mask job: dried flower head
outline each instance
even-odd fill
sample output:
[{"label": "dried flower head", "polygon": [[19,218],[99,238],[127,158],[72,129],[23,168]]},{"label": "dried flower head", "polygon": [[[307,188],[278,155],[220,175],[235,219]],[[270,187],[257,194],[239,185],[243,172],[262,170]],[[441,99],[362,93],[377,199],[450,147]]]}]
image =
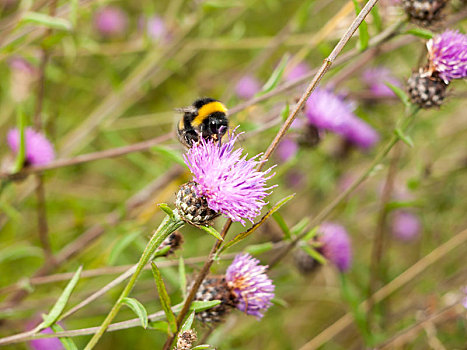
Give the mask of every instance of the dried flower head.
[{"label": "dried flower head", "polygon": [[427,46],[429,59],[429,66],[428,70],[431,75],[436,74],[447,84],[454,79],[461,79],[467,77],[467,35],[463,34],[458,31],[451,30],[447,30],[444,32],[435,36],[427,42]]},{"label": "dried flower head", "polygon": [[247,314],[255,316],[259,319],[263,317],[265,312],[271,305],[271,300],[274,296],[274,286],[272,282],[268,277],[265,272],[268,266],[261,266],[259,260],[252,257],[248,254],[241,254],[236,256],[234,260],[227,270],[225,278],[229,287],[230,287],[237,298],[237,308]]},{"label": "dried flower head", "polygon": [[342,272],[346,271],[350,268],[352,260],[352,250],[350,238],[345,228],[341,225],[329,222],[321,223],[319,230],[319,237],[318,239],[322,245],[321,249],[322,254]]},{"label": "dried flower head", "polygon": [[220,145],[212,140],[205,140],[201,138],[184,156],[185,162],[193,175],[193,180],[196,185],[194,189],[197,196],[205,199],[209,208],[214,211],[226,215],[233,221],[241,222],[244,226],[246,218],[251,221],[260,214],[262,208],[266,203],[262,200],[270,193],[266,192],[273,187],[266,187],[266,181],[272,177],[270,173],[272,168],[265,171],[259,171],[255,169],[259,163],[258,156],[248,159],[246,154],[242,156],[243,148],[234,150],[234,144],[238,137],[231,133],[226,143]]},{"label": "dried flower head", "polygon": [[260,91],[261,87],[261,85],[259,81],[254,77],[250,75],[246,75],[241,78],[237,83],[235,87],[235,91],[237,96],[242,99],[249,99],[253,97],[256,93]]},{"label": "dried flower head", "polygon": [[[26,164],[27,165],[44,165],[49,163],[54,160],[55,156],[54,148],[48,139],[43,135],[28,127],[25,131]],[[17,128],[10,130],[7,136],[7,141],[10,148],[14,153],[18,152],[20,143],[20,134]]]},{"label": "dried flower head", "polygon": [[202,283],[195,296],[195,300],[200,301],[207,301],[220,300],[221,303],[211,308],[197,313],[196,318],[204,323],[220,323],[224,318],[236,305],[236,298],[232,292],[231,288],[228,285],[224,276],[208,276]]},{"label": "dried flower head", "polygon": [[340,97],[328,90],[322,89],[317,89],[309,98],[306,103],[305,113],[310,123],[319,129],[323,129],[331,131],[342,136],[359,147],[366,149],[375,145],[379,140],[379,135],[374,129],[365,122],[357,117],[353,112],[354,106],[350,103],[345,101]]},{"label": "dried flower head", "polygon": [[176,348],[173,350],[188,350],[192,349],[193,345],[193,343],[197,341],[197,335],[195,331],[191,329],[190,329],[180,333],[178,336]]}]

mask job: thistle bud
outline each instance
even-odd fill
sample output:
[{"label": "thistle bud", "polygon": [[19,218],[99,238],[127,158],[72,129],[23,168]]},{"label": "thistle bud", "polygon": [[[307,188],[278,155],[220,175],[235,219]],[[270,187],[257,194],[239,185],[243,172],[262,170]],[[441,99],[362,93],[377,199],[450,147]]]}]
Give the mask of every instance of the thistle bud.
[{"label": "thistle bud", "polygon": [[181,218],[188,223],[195,225],[204,225],[208,224],[220,214],[209,208],[206,198],[198,195],[196,189],[198,185],[194,182],[188,182],[180,187],[179,191],[177,192],[175,204]]}]

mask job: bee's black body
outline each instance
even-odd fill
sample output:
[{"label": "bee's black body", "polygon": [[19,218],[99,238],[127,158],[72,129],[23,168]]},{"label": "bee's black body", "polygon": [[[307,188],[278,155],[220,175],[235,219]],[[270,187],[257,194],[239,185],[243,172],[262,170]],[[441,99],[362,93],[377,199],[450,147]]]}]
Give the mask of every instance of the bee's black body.
[{"label": "bee's black body", "polygon": [[205,139],[209,139],[220,140],[227,131],[228,127],[227,108],[220,102],[211,98],[204,98],[196,100],[191,106],[179,110],[184,113],[177,127],[177,133],[181,142],[188,147],[191,147],[193,143],[198,141],[199,135]]}]

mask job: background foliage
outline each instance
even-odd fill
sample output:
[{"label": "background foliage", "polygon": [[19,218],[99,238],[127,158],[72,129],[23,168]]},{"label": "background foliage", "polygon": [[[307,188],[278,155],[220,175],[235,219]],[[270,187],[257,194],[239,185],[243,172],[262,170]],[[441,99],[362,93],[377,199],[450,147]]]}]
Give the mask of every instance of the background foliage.
[{"label": "background foliage", "polygon": [[[164,216],[155,203],[173,203],[175,190],[188,178],[187,170],[179,164],[183,150],[172,132],[178,117],[172,109],[189,105],[196,97],[209,96],[222,100],[229,108],[242,105],[234,86],[247,73],[266,83],[285,54],[314,68],[321,64],[355,16],[353,3],[344,1],[181,1],[57,1],[57,13],[65,23],[30,23],[21,17],[25,10],[49,14],[49,2],[2,1],[0,25],[0,137],[16,124],[16,113],[21,106],[31,126],[37,109],[39,86],[45,86],[41,116],[45,133],[55,146],[59,159],[71,159],[78,155],[121,147],[130,150],[135,143],[163,136],[165,141],[139,152],[44,171],[48,233],[55,258],[71,248],[77,251],[55,266],[45,257],[38,238],[36,176],[7,184],[1,193],[0,294],[2,301],[0,334],[5,336],[25,331],[40,314],[48,311],[67,283],[63,281],[44,283],[28,279],[45,265],[49,275],[76,271],[81,264],[85,270],[99,269],[94,277],[81,278],[67,305],[73,306],[120,274],[114,267],[136,263],[152,230]],[[388,283],[466,228],[466,143],[467,129],[465,80],[452,83],[449,96],[442,108],[418,113],[410,132],[414,147],[399,143],[394,192],[409,194],[403,200],[393,195],[384,229],[389,238],[385,241],[383,285]],[[260,322],[236,311],[204,341],[224,349],[298,349],[326,329],[336,327],[336,321],[368,296],[371,245],[378,226],[382,188],[393,152],[354,193],[335,209],[331,219],[344,225],[352,237],[354,264],[345,277],[351,298],[341,291],[341,277],[330,264],[305,277],[296,270],[290,255],[268,273],[275,283],[277,302]],[[279,185],[269,198],[271,204],[294,192],[296,197],[279,211],[289,227],[318,213],[370,164],[377,152],[392,136],[396,121],[404,115],[404,105],[395,97],[373,98],[360,77],[365,68],[384,64],[402,82],[425,61],[425,39],[404,32],[416,26],[407,23],[394,39],[377,50],[356,54],[350,62],[334,66],[323,82],[356,102],[356,113],[381,133],[381,142],[373,149],[342,154],[342,139],[329,133],[316,148],[302,146],[296,155],[284,163],[274,156],[270,161],[278,164],[272,183]],[[374,334],[379,344],[460,299],[467,272],[465,265],[467,246],[464,240],[406,282],[372,312]],[[302,95],[303,84],[241,109],[231,116],[231,124],[246,132],[240,142],[250,155],[264,152],[281,125],[281,110]],[[467,343],[465,309],[453,308],[440,322],[428,323],[409,336],[407,348],[461,348]],[[182,301],[178,271],[178,256],[185,258],[188,278],[199,269],[215,239],[199,230],[183,227],[184,247],[169,259],[175,266],[160,269],[174,305]],[[100,349],[160,348],[167,337],[161,332],[138,327],[104,335]],[[121,291],[116,288],[61,323],[66,330],[98,326]],[[18,56],[27,60],[40,76],[41,56],[49,55],[44,71],[45,83],[36,78],[26,99],[19,104],[11,94],[19,80],[14,80],[10,60]],[[416,241],[402,242],[391,238],[391,208],[408,207],[421,218],[422,232]],[[121,35],[101,36],[94,23],[96,13],[109,4],[120,8],[127,15],[128,25]],[[378,5],[380,22],[374,12],[366,20],[370,39],[405,17],[398,5],[385,1]],[[365,332],[353,321],[349,326],[322,344],[324,349],[363,348]],[[152,313],[161,309],[153,278],[146,270],[132,294]],[[258,232],[234,248],[235,253],[261,243],[280,240],[284,233],[271,218]],[[168,33],[155,41],[145,30],[144,20],[156,14],[163,19]],[[461,2],[451,2],[448,15],[465,18]],[[343,51],[349,52],[362,44],[357,34]],[[229,261],[215,262],[212,273],[223,273]],[[122,308],[118,321],[136,317],[129,308]],[[11,298],[22,289],[29,295],[11,304]],[[451,26],[465,32],[467,23],[463,18]],[[79,349],[83,347],[89,336],[73,338]],[[205,326],[194,324],[200,338],[209,331]],[[266,264],[274,253],[269,251],[257,256]],[[0,155],[6,159],[10,152],[3,141]],[[80,246],[79,237],[97,237]],[[142,190],[142,201],[128,200]],[[242,232],[242,225],[235,224],[230,232]],[[27,342],[9,346],[24,350]],[[292,174],[300,177],[299,183],[289,181]],[[202,257],[191,264],[190,257]],[[402,43],[390,49],[391,42]],[[147,187],[156,180],[156,188]]]}]

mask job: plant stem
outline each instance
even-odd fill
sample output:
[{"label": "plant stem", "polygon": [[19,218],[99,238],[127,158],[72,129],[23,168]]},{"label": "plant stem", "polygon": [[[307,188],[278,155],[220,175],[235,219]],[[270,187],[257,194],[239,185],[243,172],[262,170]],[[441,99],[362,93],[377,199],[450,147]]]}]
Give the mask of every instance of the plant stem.
[{"label": "plant stem", "polygon": [[94,335],[84,349],[89,350],[95,346],[119,311],[122,305],[122,300],[128,296],[133,288],[140,274],[148,262],[155,251],[168,236],[173,232],[184,225],[184,222],[180,220],[177,214],[171,219],[168,215],[156,230],[147,245],[139,261],[134,273],[111,310],[101,325],[98,331]]}]

